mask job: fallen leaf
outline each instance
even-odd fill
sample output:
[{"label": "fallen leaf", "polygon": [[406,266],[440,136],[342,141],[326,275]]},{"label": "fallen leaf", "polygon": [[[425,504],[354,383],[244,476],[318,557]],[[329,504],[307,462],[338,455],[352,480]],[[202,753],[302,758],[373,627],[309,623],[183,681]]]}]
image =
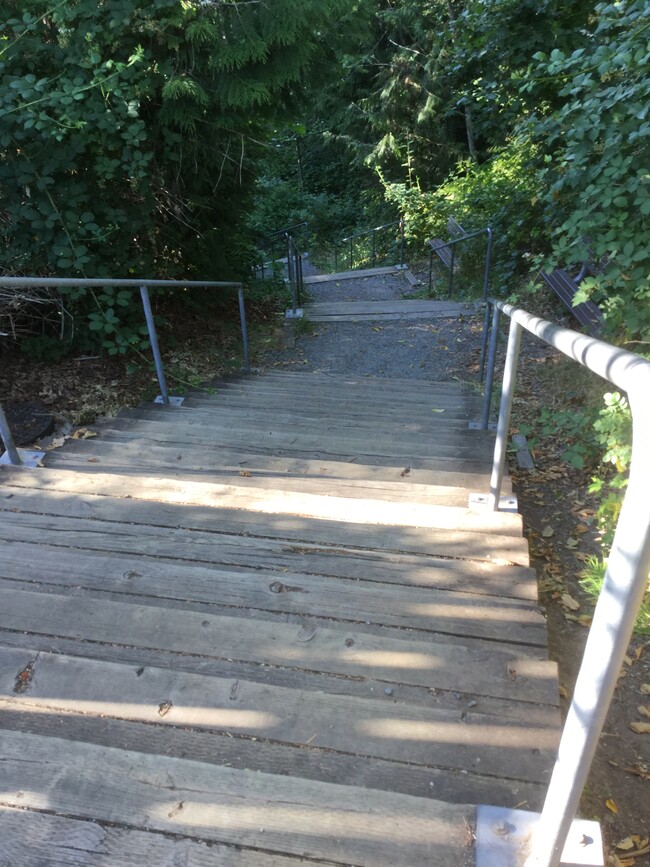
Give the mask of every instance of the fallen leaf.
[{"label": "fallen leaf", "polygon": [[635,844],[631,837],[628,837],[615,844],[615,848],[625,851],[635,848]]},{"label": "fallen leaf", "polygon": [[445,409],[437,408],[432,408],[432,410],[431,411],[435,413],[444,413],[445,411]]},{"label": "fallen leaf", "polygon": [[546,525],[548,526],[545,526],[542,532],[542,536],[546,538],[551,538],[554,534],[554,529],[550,525]]},{"label": "fallen leaf", "polygon": [[253,474],[249,471],[243,470],[239,472],[240,477],[251,477],[252,475]]},{"label": "fallen leaf", "polygon": [[643,733],[650,733],[650,723],[640,722],[634,722],[630,723],[630,728],[635,732],[640,734]]},{"label": "fallen leaf", "polygon": [[573,548],[577,547],[578,543],[578,540],[574,538],[569,537],[567,540],[566,545],[569,548]]},{"label": "fallen leaf", "polygon": [[619,809],[617,805],[611,797],[605,801],[605,805],[612,813],[619,814]]},{"label": "fallen leaf", "polygon": [[640,705],[637,709],[639,713],[643,716],[650,718],[650,705],[645,705],[647,706]]},{"label": "fallen leaf", "polygon": [[561,683],[559,685],[559,693],[562,698],[567,699],[569,698],[569,692],[566,686]]},{"label": "fallen leaf", "polygon": [[650,695],[650,683],[645,683],[641,685],[640,690],[641,693],[646,695]]},{"label": "fallen leaf", "polygon": [[642,762],[638,762],[633,765],[624,769],[626,772],[640,777],[646,780],[650,781],[650,764]]},{"label": "fallen leaf", "polygon": [[568,593],[563,593],[561,597],[562,604],[569,609],[573,611],[577,611],[580,607],[580,603],[576,600]]},{"label": "fallen leaf", "polygon": [[86,428],[79,428],[72,433],[71,438],[76,439],[86,439],[90,438],[97,437],[97,433]]}]

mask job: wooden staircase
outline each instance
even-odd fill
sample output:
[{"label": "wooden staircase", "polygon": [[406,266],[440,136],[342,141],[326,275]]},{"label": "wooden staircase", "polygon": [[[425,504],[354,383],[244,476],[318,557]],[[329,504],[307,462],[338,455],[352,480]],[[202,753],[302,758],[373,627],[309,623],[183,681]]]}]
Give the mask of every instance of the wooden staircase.
[{"label": "wooden staircase", "polygon": [[466,428],[480,412],[478,395],[461,384],[266,372],[221,383],[211,392],[193,393],[180,408],[145,404],[92,426],[97,435],[49,452],[38,471],[4,467],[0,472],[0,675],[3,681],[0,724],[0,865],[243,865],[282,867],[299,864],[473,866],[475,806],[480,803],[539,810],[554,759],[559,727],[557,668],[547,659],[546,630],[518,514],[469,509],[468,493],[486,491],[494,435]]}]

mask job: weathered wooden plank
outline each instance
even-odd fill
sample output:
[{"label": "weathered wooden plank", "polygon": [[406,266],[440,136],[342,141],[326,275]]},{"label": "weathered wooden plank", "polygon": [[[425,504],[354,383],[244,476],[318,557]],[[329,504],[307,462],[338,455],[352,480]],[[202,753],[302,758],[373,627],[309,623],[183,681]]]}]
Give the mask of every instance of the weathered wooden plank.
[{"label": "weathered wooden plank", "polygon": [[289,539],[362,548],[370,548],[430,554],[468,559],[491,559],[523,565],[529,565],[527,542],[520,537],[455,530],[443,530],[410,526],[390,526],[382,524],[359,524],[283,514],[260,514],[240,509],[206,509],[198,506],[161,502],[148,488],[139,488],[131,476],[121,477],[108,474],[84,474],[43,469],[34,475],[20,469],[12,468],[1,471],[6,487],[34,488],[57,495],[46,501],[43,495],[35,498],[35,512],[56,514],[62,499],[57,494],[70,495],[71,502],[66,504],[66,514],[88,517],[99,512],[106,519],[124,521],[127,507],[130,512],[137,499],[153,502],[149,512],[141,510],[139,521],[143,523],[200,529],[211,529],[231,533],[251,533],[260,537]]},{"label": "weathered wooden plank", "polygon": [[5,731],[1,736],[4,762],[0,765],[0,786],[7,806],[47,810],[265,850],[331,860],[336,863],[393,867],[395,863],[407,863],[416,867],[447,867],[451,864],[462,864],[472,841],[466,825],[474,819],[472,808],[402,795],[227,768],[163,756],[155,756],[51,738]]},{"label": "weathered wooden plank", "polygon": [[[139,523],[127,523],[54,515],[40,515],[18,510],[30,507],[34,497],[25,500],[22,492],[17,492],[10,501],[16,511],[0,511],[0,539],[15,543],[39,543],[45,540],[51,545],[130,555],[148,555],[200,564],[212,564],[234,571],[249,569],[263,570],[271,574],[283,573],[317,575],[452,591],[537,602],[536,571],[525,567],[501,566],[482,561],[450,560],[418,555],[335,547],[305,543],[297,545],[280,540],[150,525]],[[126,518],[136,518],[130,505]],[[25,548],[25,560],[29,559],[31,548]]]},{"label": "weathered wooden plank", "polygon": [[452,591],[444,591],[293,573],[280,580],[276,572],[252,571],[233,572],[177,561],[164,561],[156,557],[128,558],[46,545],[0,542],[0,577],[33,582],[36,575],[40,584],[91,589],[128,596],[141,596],[187,602],[203,602],[223,608],[236,607],[265,612],[288,613],[355,623],[363,623],[423,630],[427,641],[435,633],[546,647],[546,623],[537,606],[517,601]]},{"label": "weathered wooden plank", "polygon": [[320,381],[332,383],[339,383],[345,386],[360,386],[365,390],[375,388],[382,392],[385,388],[411,392],[422,391],[427,391],[431,388],[445,389],[456,392],[474,388],[466,383],[457,381],[428,379],[418,379],[392,376],[388,379],[382,376],[364,375],[356,375],[352,373],[332,373],[325,371],[277,370],[272,367],[264,369],[256,374],[231,374],[227,376],[216,378],[212,381],[213,385],[225,382],[257,382],[274,379],[281,381],[296,379],[316,382]]},{"label": "weathered wooden plank", "polygon": [[[459,505],[465,504],[470,492],[485,491],[488,483],[488,473],[456,473],[424,469],[412,466],[373,465],[350,462],[314,461],[270,455],[239,453],[221,449],[215,452],[212,466],[187,466],[184,449],[179,452],[178,448],[152,446],[138,453],[138,466],[127,464],[121,450],[122,444],[103,442],[101,458],[97,462],[89,461],[92,452],[77,452],[75,448],[56,449],[48,453],[46,460],[48,466],[62,468],[83,467],[84,472],[105,472],[104,467],[119,467],[121,473],[141,474],[141,469],[146,467],[148,474],[192,481],[218,481],[229,475],[245,478],[242,473],[251,472],[256,478],[281,479],[339,480],[344,483],[358,480],[362,484],[367,481],[401,485],[414,485],[413,498],[417,499],[419,485],[426,485],[441,490],[443,501]],[[504,478],[503,495],[512,493],[511,478]]]},{"label": "weathered wooden plank", "polygon": [[[31,651],[34,657],[41,652],[64,653],[77,657],[123,663],[136,669],[152,667],[247,681],[308,691],[327,692],[334,701],[337,695],[373,698],[385,695],[386,682],[371,678],[355,679],[322,672],[263,665],[230,659],[221,659],[163,650],[81,640],[35,633],[0,630],[0,645]],[[505,699],[459,691],[431,690],[425,687],[401,683],[392,686],[394,697],[414,706],[437,709],[447,709],[461,714],[473,701],[482,712],[517,725],[558,728],[561,722],[558,706]]]},{"label": "weathered wooden plank", "polygon": [[[165,502],[200,505],[204,507],[253,511],[266,514],[290,514],[358,524],[377,524],[397,526],[413,526],[451,530],[460,530],[478,534],[495,534],[519,537],[522,530],[521,517],[516,513],[475,510],[452,505],[368,498],[350,498],[335,495],[336,485],[320,494],[285,489],[279,481],[272,486],[258,485],[252,475],[247,484],[226,485],[207,482],[191,482],[143,475],[122,480],[121,492],[123,496],[135,489],[137,498]],[[108,473],[103,477],[96,475],[92,477],[102,484],[102,491],[108,490],[103,483],[110,484],[113,496],[119,490],[118,479]],[[101,449],[95,453],[101,456]]]},{"label": "weathered wooden plank", "polygon": [[388,313],[399,312],[403,310],[431,312],[443,312],[448,311],[452,313],[459,311],[469,314],[475,313],[482,305],[475,303],[448,301],[440,301],[432,299],[396,299],[394,300],[369,300],[347,301],[321,301],[306,305],[305,310],[316,309],[326,312],[339,312],[343,310],[353,313],[383,312]]},{"label": "weathered wooden plank", "polygon": [[[445,505],[467,507],[469,488],[438,485],[415,484],[407,482],[410,472],[403,478],[396,472],[394,481],[378,481],[362,479],[332,478],[324,471],[317,477],[304,474],[293,476],[286,473],[243,470],[239,468],[228,473],[225,468],[208,482],[207,475],[193,476],[178,471],[171,473],[167,466],[151,459],[146,462],[146,452],[136,466],[126,466],[120,444],[101,440],[92,446],[80,449],[75,443],[88,443],[81,439],[49,453],[46,462],[48,467],[60,467],[65,469],[66,465],[83,464],[79,457],[85,458],[93,454],[101,458],[101,466],[112,466],[141,476],[146,465],[148,477],[157,477],[189,482],[232,485],[242,488],[272,489],[323,495],[333,494],[346,498],[384,500],[395,502],[418,502],[422,504]],[[169,451],[170,462],[179,453]],[[93,471],[92,461],[89,470]]]},{"label": "weathered wooden plank", "polygon": [[404,273],[403,269],[397,266],[383,266],[374,268],[351,270],[326,274],[312,275],[304,277],[303,281],[305,285],[320,284],[324,284],[349,280],[359,280],[364,278],[390,274],[398,276]]},{"label": "weathered wooden plank", "polygon": [[141,867],[148,864],[157,867],[245,867],[298,867],[309,864],[317,866],[325,862],[265,853],[251,849],[242,850],[235,846],[169,836],[155,831],[138,831],[122,827],[10,807],[0,807],[0,864],[10,867],[107,867]]},{"label": "weathered wooden plank", "polygon": [[541,809],[546,787],[538,782],[518,780],[508,776],[511,768],[503,766],[498,777],[486,776],[469,771],[418,765],[349,754],[341,754],[315,746],[297,747],[242,737],[234,738],[227,734],[159,724],[155,725],[106,717],[99,718],[66,711],[35,712],[33,707],[23,710],[0,698],[2,728],[121,748],[138,752],[167,755],[245,770],[254,768],[265,773],[285,774],[290,767],[292,776],[335,783],[389,791],[457,803],[479,802],[510,807],[523,802],[532,810]]},{"label": "weathered wooden plank", "polygon": [[318,671],[354,677],[370,677],[392,682],[471,692],[516,700],[553,704],[557,702],[556,667],[554,663],[522,654],[516,646],[466,647],[459,638],[457,643],[431,643],[363,633],[353,628],[302,626],[257,618],[247,630],[239,618],[199,612],[61,595],[0,588],[0,627],[14,630],[187,653]]},{"label": "weathered wooden plank", "polygon": [[[450,430],[467,431],[467,420],[476,420],[480,415],[480,408],[474,400],[463,404],[439,401],[434,399],[416,408],[402,408],[400,404],[393,405],[389,398],[385,398],[383,404],[379,400],[371,406],[359,406],[353,397],[346,405],[324,395],[321,401],[302,402],[295,397],[288,398],[271,395],[251,395],[238,392],[226,392],[208,402],[197,403],[199,399],[188,399],[184,406],[171,408],[145,402],[137,408],[151,416],[162,417],[173,415],[179,420],[183,418],[200,420],[209,413],[239,414],[242,418],[256,414],[263,419],[284,414],[286,424],[295,416],[309,421],[338,419],[342,425],[349,427],[358,422],[361,430],[371,424],[388,432],[397,430],[400,424],[421,425],[433,436],[436,430],[443,432]],[[134,410],[119,411],[118,418],[137,417]]]},{"label": "weathered wooden plank", "polygon": [[[339,696],[335,699],[324,692],[304,692],[300,690],[148,667],[144,671],[119,664],[52,654],[41,654],[33,661],[28,652],[0,649],[0,683],[8,705],[23,709],[70,711],[96,717],[105,717],[234,734],[276,742],[430,766],[435,766],[499,776],[505,765],[511,778],[538,781],[551,773],[558,741],[557,730],[532,726],[516,726],[481,713],[424,709],[384,696],[373,699]],[[29,687],[18,693],[13,692],[14,683],[27,664],[31,665]]]},{"label": "weathered wooden plank", "polygon": [[460,318],[471,314],[462,308],[455,310],[441,310],[421,311],[406,309],[394,312],[379,312],[353,313],[347,314],[343,312],[338,313],[332,312],[322,313],[306,305],[305,314],[309,322],[349,322],[382,321],[423,320],[429,321],[439,319]]},{"label": "weathered wooden plank", "polygon": [[[491,433],[475,432],[459,433],[457,437],[437,440],[434,435],[428,438],[418,436],[400,437],[373,436],[367,432],[350,430],[342,432],[295,429],[268,430],[272,425],[241,426],[229,425],[227,418],[220,418],[219,423],[212,422],[196,437],[182,424],[159,425],[154,422],[134,426],[133,431],[122,431],[115,428],[102,428],[102,435],[114,441],[127,442],[135,440],[144,444],[171,443],[185,443],[200,448],[217,448],[223,445],[244,445],[284,451],[324,451],[333,454],[354,454],[382,455],[391,458],[395,464],[414,457],[429,459],[433,456],[442,466],[446,461],[450,471],[454,470],[453,462],[459,462],[475,470],[492,468],[492,457],[479,448],[491,439]],[[475,440],[473,433],[479,433]]]}]

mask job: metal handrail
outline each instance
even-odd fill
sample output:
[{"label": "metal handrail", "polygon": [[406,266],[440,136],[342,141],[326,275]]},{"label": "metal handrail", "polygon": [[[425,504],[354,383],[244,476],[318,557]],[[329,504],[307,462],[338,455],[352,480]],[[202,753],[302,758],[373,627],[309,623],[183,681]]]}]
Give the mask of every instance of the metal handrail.
[{"label": "metal handrail", "polygon": [[[479,367],[479,382],[483,381],[485,373],[485,367],[489,327],[489,318],[490,314],[488,301],[493,239],[493,230],[490,226],[465,234],[455,239],[451,239],[440,246],[451,248],[451,258],[448,291],[448,298],[453,295],[453,287],[455,256],[456,245],[484,234],[487,236],[486,249],[483,279],[482,299],[486,306],[483,328],[483,334]],[[429,292],[432,288],[432,279],[433,257],[436,248],[432,248],[429,257]],[[487,418],[483,427],[487,428]]]},{"label": "metal handrail", "polygon": [[278,230],[274,230],[274,231],[267,234],[266,238],[278,238],[295,231],[299,229],[303,229],[307,228],[308,224],[305,220],[296,224],[291,225]]},{"label": "metal handrail", "polygon": [[303,275],[303,255],[297,246],[292,236],[288,232],[285,236],[287,247],[287,263],[288,281],[290,286],[292,299],[292,313],[295,318],[297,315],[297,309],[301,303],[304,286]]},{"label": "metal handrail", "polygon": [[371,256],[373,268],[376,263],[376,233],[385,229],[395,226],[399,226],[400,232],[400,255],[399,264],[404,265],[404,229],[405,223],[404,218],[397,220],[356,233],[337,240],[334,244],[335,272],[338,268],[338,246],[347,243],[350,245],[349,252],[349,269],[352,270],[354,263],[354,254],[353,243],[355,239],[371,235],[372,240],[372,251]]},{"label": "metal handrail", "polygon": [[[499,312],[511,318],[490,488],[490,507],[498,509],[505,464],[507,436],[514,392],[522,328],[627,393],[633,421],[633,444],[629,480],[610,552],[602,589],[597,602],[571,704],[562,735],[555,766],[542,811],[533,834],[532,851],[524,867],[559,867],[562,850],[573,820],[632,634],[636,617],[646,591],[650,569],[650,501],[647,490],[650,479],[650,450],[647,445],[650,437],[650,361],[597,339],[549,322],[506,303],[490,299],[494,312],[493,333],[497,331]],[[490,354],[489,365],[493,373],[495,352]],[[491,399],[486,389],[486,402]]]},{"label": "metal handrail", "polygon": [[[250,370],[247,327],[244,298],[242,283],[225,281],[196,281],[127,279],[121,278],[54,278],[32,277],[0,277],[0,286],[11,288],[42,287],[76,287],[83,288],[106,287],[139,288],[146,320],[158,382],[160,386],[162,403],[170,406],[170,400],[149,296],[148,288],[204,288],[237,289],[245,369]],[[5,415],[0,405],[0,435],[11,464],[22,465],[19,453],[15,446]]]}]

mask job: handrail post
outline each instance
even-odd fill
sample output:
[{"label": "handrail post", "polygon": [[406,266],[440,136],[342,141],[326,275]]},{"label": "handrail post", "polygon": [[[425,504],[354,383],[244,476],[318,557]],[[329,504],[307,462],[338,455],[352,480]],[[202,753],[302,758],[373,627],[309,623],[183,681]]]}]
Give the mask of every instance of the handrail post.
[{"label": "handrail post", "polygon": [[453,290],[453,283],[455,260],[455,249],[456,245],[454,243],[451,247],[451,260],[449,274],[448,297],[452,298]]},{"label": "handrail post", "polygon": [[405,222],[403,218],[399,220],[400,242],[400,261],[399,263],[402,267],[404,264],[404,255],[405,233]]},{"label": "handrail post", "polygon": [[374,268],[376,264],[376,229],[372,228],[372,267]]},{"label": "handrail post", "polygon": [[[490,335],[490,342],[487,366],[487,374],[486,378],[480,427],[481,430],[487,430],[489,421],[496,357],[500,316],[500,310],[495,304],[492,313],[492,321]],[[486,313],[484,325],[484,333],[487,334],[487,324],[489,323],[490,303],[486,304]]]},{"label": "handrail post", "polygon": [[350,270],[354,269],[353,268],[353,240],[351,236],[350,241]]},{"label": "handrail post", "polygon": [[17,449],[5,414],[2,406],[0,403],[0,437],[3,443],[8,456],[9,464],[22,467],[23,463]]},{"label": "handrail post", "polygon": [[483,301],[487,303],[489,291],[489,277],[491,265],[492,241],[492,231],[490,227],[486,228],[487,237],[486,254],[484,271],[483,292]]},{"label": "handrail post", "polygon": [[243,352],[245,363],[245,368],[246,372],[250,372],[250,361],[248,343],[248,338],[246,316],[245,307],[243,286],[238,286],[238,299],[242,336]]},{"label": "handrail post", "polygon": [[580,799],[633,632],[636,616],[646,591],[650,564],[650,505],[647,488],[650,475],[650,451],[647,446],[650,417],[646,382],[628,391],[633,423],[633,448],[628,485],[614,537],[602,589],[599,595],[559,748],[557,758],[541,815],[533,834],[532,851],[525,867],[559,867],[562,850]]},{"label": "handrail post", "polygon": [[303,279],[303,262],[302,255],[297,247],[296,250],[297,276],[297,297],[298,305],[302,305]]},{"label": "handrail post", "polygon": [[511,318],[503,379],[503,385],[498,419],[490,486],[489,507],[494,511],[498,510],[505,467],[507,440],[514,394],[521,339],[522,327],[516,321]]},{"label": "handrail post", "polygon": [[151,344],[157,376],[161,391],[162,403],[166,405],[170,404],[165,377],[163,363],[160,353],[152,310],[149,297],[148,288],[145,284],[140,287],[141,296]]}]

